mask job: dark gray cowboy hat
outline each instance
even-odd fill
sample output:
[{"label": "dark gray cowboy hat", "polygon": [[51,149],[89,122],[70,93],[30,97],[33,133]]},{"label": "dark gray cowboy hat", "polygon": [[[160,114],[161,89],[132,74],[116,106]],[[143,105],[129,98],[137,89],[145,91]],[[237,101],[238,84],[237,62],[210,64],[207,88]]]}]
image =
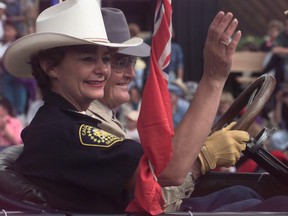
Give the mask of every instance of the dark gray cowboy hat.
[{"label": "dark gray cowboy hat", "polygon": [[[109,41],[113,43],[121,43],[130,39],[130,34],[128,25],[124,14],[121,10],[115,8],[103,7],[105,8],[101,8],[102,15],[108,38]],[[118,52],[122,54],[140,57],[146,57],[150,55],[150,46],[147,44],[143,42],[143,43],[137,46],[124,48],[120,48]]]}]

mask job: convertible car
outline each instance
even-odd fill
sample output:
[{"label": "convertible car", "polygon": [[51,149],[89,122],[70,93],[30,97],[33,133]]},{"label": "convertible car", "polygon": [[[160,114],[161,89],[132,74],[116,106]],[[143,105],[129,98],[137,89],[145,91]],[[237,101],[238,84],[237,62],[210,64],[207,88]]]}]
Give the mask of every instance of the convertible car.
[{"label": "convertible car", "polygon": [[[259,173],[233,173],[211,172],[202,177],[196,182],[195,190],[191,196],[198,196],[205,195],[217,190],[234,185],[245,185],[255,190],[265,198],[268,198],[277,195],[288,195],[288,167],[277,159],[266,150],[264,144],[270,136],[271,129],[265,128],[256,136],[252,138],[243,154],[246,157],[253,160],[265,170],[265,172]],[[0,215],[17,215],[21,216],[30,215],[50,215],[54,216],[91,215],[101,215],[99,214],[80,214],[76,212],[64,212],[56,210],[47,206],[45,202],[45,198],[38,187],[23,176],[15,171],[14,167],[14,162],[22,150],[22,146],[16,145],[7,148],[0,153]],[[254,121],[259,113],[264,107],[272,94],[276,82],[273,76],[266,74],[259,77],[240,94],[228,110],[214,126],[212,131],[219,130],[225,125],[231,122],[240,112],[245,107],[245,112],[237,121],[236,129],[247,130]],[[232,215],[288,215],[288,212],[196,212],[176,212],[162,215],[184,215],[190,216]],[[120,214],[124,216],[127,214]]]}]

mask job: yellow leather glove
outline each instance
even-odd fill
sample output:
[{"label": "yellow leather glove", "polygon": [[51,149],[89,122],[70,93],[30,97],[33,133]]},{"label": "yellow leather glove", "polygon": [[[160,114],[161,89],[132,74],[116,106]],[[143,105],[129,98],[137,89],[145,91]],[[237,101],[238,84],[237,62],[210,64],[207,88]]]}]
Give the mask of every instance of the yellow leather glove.
[{"label": "yellow leather glove", "polygon": [[221,166],[228,167],[234,165],[241,155],[241,151],[245,150],[246,146],[245,142],[248,142],[250,137],[248,133],[244,131],[236,130],[231,130],[236,124],[236,122],[232,122],[226,127],[220,130],[213,133],[208,137],[203,146],[198,156],[201,164],[201,169],[202,175],[213,169],[217,167],[223,167]]}]

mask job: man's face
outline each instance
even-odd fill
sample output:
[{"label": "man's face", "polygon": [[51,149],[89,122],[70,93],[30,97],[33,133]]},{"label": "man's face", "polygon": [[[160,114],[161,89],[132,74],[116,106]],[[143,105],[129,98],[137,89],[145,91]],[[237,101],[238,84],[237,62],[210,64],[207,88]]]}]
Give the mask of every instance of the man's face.
[{"label": "man's face", "polygon": [[117,107],[124,103],[128,102],[130,98],[129,92],[129,88],[128,87],[131,81],[135,76],[134,65],[135,67],[136,57],[121,54],[117,54],[112,57],[111,62],[111,75],[106,84],[104,90],[104,96],[100,101],[104,104],[112,109]]}]

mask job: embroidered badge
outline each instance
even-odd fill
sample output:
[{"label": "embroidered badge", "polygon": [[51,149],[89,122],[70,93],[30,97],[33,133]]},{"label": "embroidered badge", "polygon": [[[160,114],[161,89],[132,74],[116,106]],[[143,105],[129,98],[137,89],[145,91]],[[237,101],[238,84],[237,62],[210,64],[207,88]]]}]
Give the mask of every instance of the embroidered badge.
[{"label": "embroidered badge", "polygon": [[123,139],[107,132],[92,126],[82,124],[79,129],[79,136],[81,144],[87,146],[105,147],[109,147],[118,142],[122,141]]}]

